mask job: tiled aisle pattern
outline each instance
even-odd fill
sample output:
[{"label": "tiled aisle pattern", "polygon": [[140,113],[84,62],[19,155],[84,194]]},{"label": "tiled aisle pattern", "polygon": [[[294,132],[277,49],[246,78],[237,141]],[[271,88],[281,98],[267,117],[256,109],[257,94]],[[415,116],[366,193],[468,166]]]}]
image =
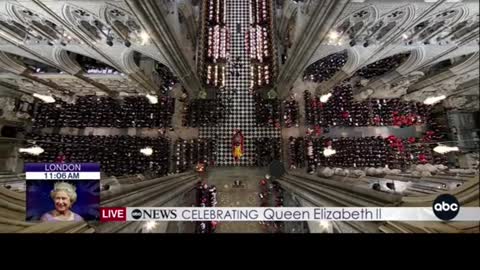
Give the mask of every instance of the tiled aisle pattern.
[{"label": "tiled aisle pattern", "polygon": [[[246,49],[246,33],[249,29],[249,0],[227,0],[227,7],[226,22],[230,37],[230,60],[227,65],[226,76],[226,88],[220,97],[231,107],[231,112],[222,124],[216,127],[209,127],[201,128],[199,134],[200,138],[217,138],[217,158],[216,165],[221,166],[229,166],[233,165],[246,166],[250,166],[254,165],[254,157],[255,149],[253,144],[254,138],[265,137],[280,137],[280,130],[273,128],[257,127],[255,119],[255,109],[253,97],[249,92],[250,76],[250,59]],[[244,155],[239,162],[235,162],[232,155],[232,147],[231,143],[232,137],[236,129],[240,129],[245,137],[245,151]],[[237,70],[239,72],[239,76],[234,75]]]}]

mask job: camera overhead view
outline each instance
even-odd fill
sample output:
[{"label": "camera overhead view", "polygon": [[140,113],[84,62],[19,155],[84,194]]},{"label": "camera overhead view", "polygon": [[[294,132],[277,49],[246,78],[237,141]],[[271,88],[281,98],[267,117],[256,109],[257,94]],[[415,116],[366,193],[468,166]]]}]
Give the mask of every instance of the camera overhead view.
[{"label": "camera overhead view", "polygon": [[0,0],[0,233],[145,234],[331,234],[364,233],[373,234],[480,233],[479,156],[479,0],[91,0]]}]

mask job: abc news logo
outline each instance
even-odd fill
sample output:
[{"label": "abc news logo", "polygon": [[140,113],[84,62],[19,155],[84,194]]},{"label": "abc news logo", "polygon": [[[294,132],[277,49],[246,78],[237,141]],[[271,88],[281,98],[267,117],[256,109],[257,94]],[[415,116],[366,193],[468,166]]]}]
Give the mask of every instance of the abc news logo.
[{"label": "abc news logo", "polygon": [[132,218],[136,220],[144,218],[149,219],[166,220],[171,219],[175,219],[177,218],[177,214],[176,210],[166,210],[162,209],[162,210],[157,209],[147,210],[134,209],[131,213]]},{"label": "abc news logo", "polygon": [[457,199],[453,195],[447,194],[442,194],[435,199],[433,203],[433,211],[437,218],[441,219],[442,220],[450,220],[456,217],[458,214],[460,210],[460,205]]}]

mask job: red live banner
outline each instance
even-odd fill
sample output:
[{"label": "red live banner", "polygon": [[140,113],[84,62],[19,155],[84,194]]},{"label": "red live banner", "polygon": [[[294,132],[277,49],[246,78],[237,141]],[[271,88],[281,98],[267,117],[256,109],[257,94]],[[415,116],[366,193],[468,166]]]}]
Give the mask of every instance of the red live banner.
[{"label": "red live banner", "polygon": [[107,207],[103,208],[100,208],[100,212],[101,214],[100,218],[100,222],[125,222],[127,219],[127,214],[126,207]]}]

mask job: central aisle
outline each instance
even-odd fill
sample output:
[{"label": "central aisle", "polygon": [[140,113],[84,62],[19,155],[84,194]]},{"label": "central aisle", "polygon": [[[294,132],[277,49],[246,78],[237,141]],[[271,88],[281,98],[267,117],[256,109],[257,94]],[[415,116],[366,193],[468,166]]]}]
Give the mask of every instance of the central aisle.
[{"label": "central aisle", "polygon": [[[253,98],[249,91],[250,81],[250,58],[247,53],[246,42],[247,33],[250,27],[250,11],[249,0],[227,0],[226,24],[229,32],[230,42],[230,59],[226,69],[226,88],[220,95],[231,111],[222,124],[216,127],[206,127],[200,128],[199,138],[215,138],[218,140],[217,147],[217,160],[216,165],[221,166],[229,166],[233,165],[250,166],[254,165],[254,155],[255,151],[254,142],[255,138],[267,137],[271,138],[280,137],[280,131],[274,128],[256,127],[255,106]],[[234,162],[231,142],[235,129],[240,129],[245,137],[245,151],[244,155],[239,162]],[[238,77],[235,75],[238,71]]]},{"label": "central aisle", "polygon": [[[258,207],[260,204],[260,200],[257,194],[260,192],[259,183],[266,173],[265,170],[257,168],[238,168],[212,168],[208,174],[208,183],[217,187],[218,194],[217,199],[218,203],[217,207]],[[265,233],[265,228],[258,222],[250,221],[252,222],[220,222],[215,233]],[[236,179],[242,182],[242,187],[233,187],[233,183]]]}]

